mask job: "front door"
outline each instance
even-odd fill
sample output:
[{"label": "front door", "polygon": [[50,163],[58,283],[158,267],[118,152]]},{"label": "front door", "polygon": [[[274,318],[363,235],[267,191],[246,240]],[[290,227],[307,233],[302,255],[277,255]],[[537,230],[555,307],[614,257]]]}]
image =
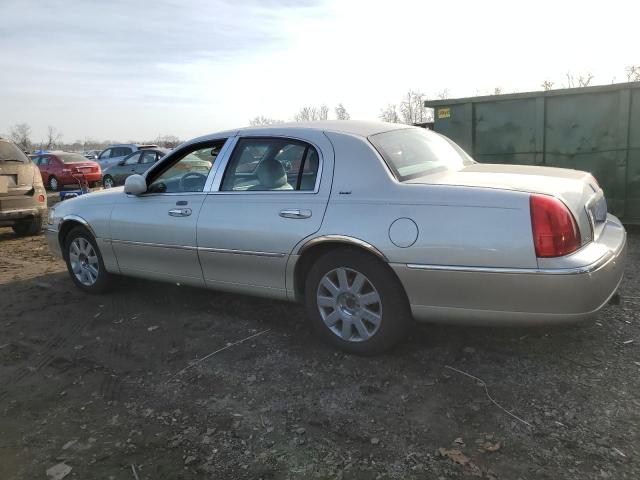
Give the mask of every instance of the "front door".
[{"label": "front door", "polygon": [[118,165],[111,167],[113,172],[113,176],[116,184],[119,185],[123,184],[127,177],[136,173],[137,173],[136,168],[140,159],[142,155],[142,150],[134,153],[129,156],[123,161],[123,165]]},{"label": "front door", "polygon": [[283,137],[247,137],[239,136],[224,169],[217,172],[214,187],[218,184],[220,189],[207,195],[200,213],[197,230],[199,253],[205,282],[209,287],[242,291],[250,285],[252,292],[283,299],[286,295],[286,263],[295,245],[318,230],[322,222],[330,192],[333,167],[333,151],[327,138],[320,131],[303,140]]},{"label": "front door", "polygon": [[[176,151],[150,172],[147,178],[148,189],[146,193],[138,196],[123,193],[121,199],[114,207],[110,221],[112,244],[121,273],[125,274],[195,285],[203,285],[203,279],[197,251],[196,234],[196,219],[205,198],[204,189],[217,153],[217,141],[211,145],[201,144]],[[192,168],[196,163],[200,166],[197,171]],[[205,170],[202,165],[209,166]]]}]

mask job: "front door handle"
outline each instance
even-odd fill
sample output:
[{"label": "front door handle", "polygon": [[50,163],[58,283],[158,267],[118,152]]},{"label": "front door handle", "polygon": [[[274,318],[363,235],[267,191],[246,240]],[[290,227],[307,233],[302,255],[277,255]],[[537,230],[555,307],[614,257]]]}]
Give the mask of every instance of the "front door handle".
[{"label": "front door handle", "polygon": [[302,219],[309,218],[312,216],[311,210],[303,209],[284,209],[280,211],[279,215],[284,218]]},{"label": "front door handle", "polygon": [[169,216],[180,217],[190,216],[192,212],[193,211],[189,208],[177,208],[173,209],[170,209],[168,212]]}]

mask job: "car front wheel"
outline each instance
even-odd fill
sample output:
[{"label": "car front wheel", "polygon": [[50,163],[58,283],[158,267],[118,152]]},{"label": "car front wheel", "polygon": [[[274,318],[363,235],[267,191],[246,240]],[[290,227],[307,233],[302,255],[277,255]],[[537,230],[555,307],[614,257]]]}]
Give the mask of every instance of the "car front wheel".
[{"label": "car front wheel", "polygon": [[362,355],[375,355],[391,348],[405,337],[413,321],[404,289],[388,266],[378,259],[362,251],[353,249],[340,249],[326,254],[317,260],[308,274],[305,295],[309,317],[316,331],[329,343],[347,352]]},{"label": "car front wheel", "polygon": [[91,293],[102,293],[108,289],[110,281],[110,276],[104,266],[103,259],[92,234],[85,227],[78,226],[71,230],[65,239],[65,258],[70,276],[77,287],[84,291]]},{"label": "car front wheel", "polygon": [[114,179],[111,176],[107,175],[103,178],[103,186],[105,189],[109,188],[113,188],[115,185]]}]

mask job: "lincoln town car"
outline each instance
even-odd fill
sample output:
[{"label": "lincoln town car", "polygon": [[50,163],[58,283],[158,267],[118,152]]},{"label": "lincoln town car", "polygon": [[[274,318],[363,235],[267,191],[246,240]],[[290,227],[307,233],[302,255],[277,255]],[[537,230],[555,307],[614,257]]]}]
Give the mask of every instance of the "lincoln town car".
[{"label": "lincoln town car", "polygon": [[[550,167],[480,164],[448,138],[421,128],[377,122],[328,121],[235,129],[197,138],[179,146],[141,175],[129,175],[124,185],[63,202],[50,209],[46,232],[50,249],[65,259],[72,282],[88,293],[105,292],[119,274],[305,303],[311,324],[322,338],[346,352],[372,356],[394,346],[404,337],[415,320],[480,325],[524,325],[578,321],[594,316],[613,296],[621,280],[625,263],[626,233],[619,219],[608,213],[604,193],[591,173]],[[190,168],[192,157],[206,160],[206,170]]]}]

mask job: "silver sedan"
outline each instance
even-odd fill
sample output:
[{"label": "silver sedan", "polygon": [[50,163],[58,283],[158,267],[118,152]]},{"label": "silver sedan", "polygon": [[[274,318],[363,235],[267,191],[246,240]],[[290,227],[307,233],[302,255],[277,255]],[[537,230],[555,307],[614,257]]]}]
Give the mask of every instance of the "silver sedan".
[{"label": "silver sedan", "polygon": [[[375,355],[399,342],[416,319],[422,321],[512,325],[574,321],[590,317],[606,304],[621,282],[625,259],[626,232],[618,219],[608,213],[602,189],[588,172],[542,167],[478,164],[449,139],[424,129],[384,123],[339,121],[239,129],[197,138],[178,147],[144,174],[128,177],[124,186],[79,197],[51,208],[46,232],[50,248],[66,260],[72,281],[85,292],[105,292],[115,275],[127,275],[306,303],[309,319],[321,337],[347,352]],[[209,171],[190,170],[188,160],[194,156],[210,162]]]}]

